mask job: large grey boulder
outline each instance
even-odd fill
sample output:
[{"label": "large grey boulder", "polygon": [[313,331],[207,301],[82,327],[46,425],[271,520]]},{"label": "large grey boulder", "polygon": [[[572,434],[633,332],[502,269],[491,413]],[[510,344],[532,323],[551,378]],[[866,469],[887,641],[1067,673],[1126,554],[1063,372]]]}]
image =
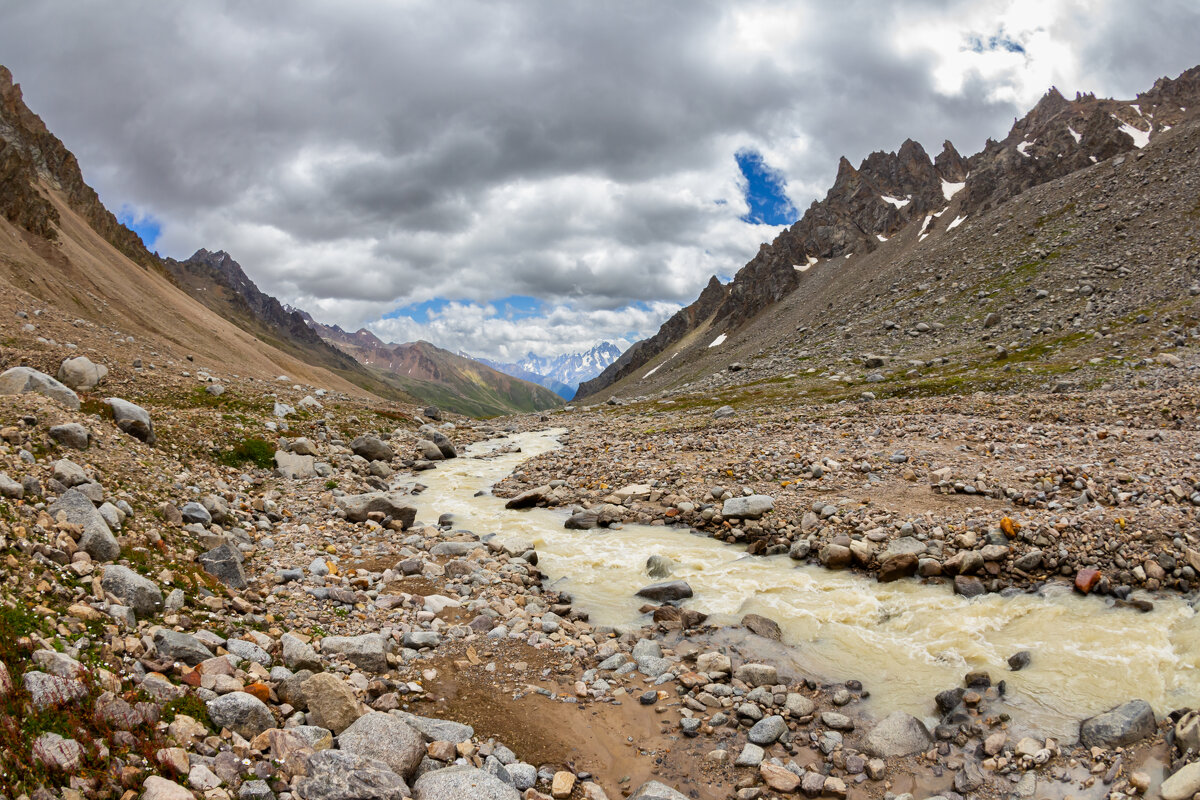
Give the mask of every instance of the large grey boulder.
[{"label": "large grey boulder", "polygon": [[384,492],[383,491],[337,497],[336,502],[344,512],[348,520],[354,522],[364,521],[371,512],[380,512],[399,521],[404,529],[410,527],[416,517],[416,508],[407,502],[407,495],[398,491]]},{"label": "large grey boulder", "polygon": [[328,654],[343,654],[355,665],[365,670],[378,673],[388,671],[387,654],[388,650],[387,642],[381,634],[369,633],[357,636],[327,636],[321,640],[322,652]]},{"label": "large grey boulder", "polygon": [[55,519],[61,512],[69,523],[82,526],[83,533],[79,541],[79,547],[90,555],[93,560],[102,562],[115,560],[120,554],[120,547],[115,537],[101,515],[91,501],[77,489],[69,489],[60,496],[59,500],[50,506],[48,511]]},{"label": "large grey boulder", "polygon": [[772,715],[764,718],[755,723],[748,732],[748,741],[761,746],[765,746],[775,743],[788,729],[787,724],[781,715]]},{"label": "large grey boulder", "polygon": [[628,800],[688,800],[687,796],[657,781],[651,781],[641,785]]},{"label": "large grey boulder", "polygon": [[287,479],[306,479],[316,477],[315,460],[312,455],[300,454],[296,452],[276,451],[274,455],[275,467],[275,475]]},{"label": "large grey boulder", "polygon": [[774,508],[774,499],[767,495],[756,494],[746,497],[734,497],[724,502],[721,513],[723,517],[757,520]]},{"label": "large grey boulder", "polygon": [[21,676],[23,686],[30,696],[30,701],[37,710],[61,706],[79,701],[87,696],[87,689],[83,682],[76,678],[69,678],[37,671],[30,671]]},{"label": "large grey boulder", "polygon": [[869,754],[883,758],[906,756],[925,750],[931,745],[931,739],[924,723],[914,717],[901,711],[896,711],[886,717],[877,724],[864,739],[864,750]]},{"label": "large grey boulder", "polygon": [[240,590],[248,585],[243,567],[244,557],[238,549],[227,542],[198,556],[197,560],[205,571],[219,580],[223,585]]},{"label": "large grey boulder", "polygon": [[104,591],[117,597],[124,605],[133,610],[137,617],[142,618],[152,616],[163,608],[163,596],[161,590],[150,580],[126,567],[114,564],[105,566],[101,580],[101,585]]},{"label": "large grey boulder", "polygon": [[80,400],[75,392],[51,376],[28,367],[14,367],[0,374],[0,395],[13,395],[27,393],[38,393],[48,397],[71,410],[79,410]]},{"label": "large grey boulder", "polygon": [[209,701],[206,705],[210,720],[219,727],[226,728],[249,740],[268,729],[276,727],[276,722],[269,708],[258,698],[248,693],[239,691],[230,693]]},{"label": "large grey boulder", "polygon": [[409,788],[403,778],[390,769],[383,762],[354,753],[335,750],[323,750],[310,755],[307,761],[307,776],[298,779],[296,795],[300,800],[402,800],[410,795]]},{"label": "large grey boulder", "polygon": [[520,796],[516,788],[484,770],[466,766],[454,766],[426,773],[413,784],[415,800],[466,800],[519,800]]},{"label": "large grey boulder", "polygon": [[424,737],[416,730],[399,719],[386,713],[372,711],[358,718],[336,738],[339,749],[381,761],[396,773],[406,777],[411,775],[426,753]]},{"label": "large grey boulder", "polygon": [[154,635],[153,640],[159,659],[167,659],[180,662],[193,667],[201,662],[214,657],[213,653],[203,644],[193,636],[161,627]]},{"label": "large grey boulder", "polygon": [[79,423],[68,423],[52,426],[48,432],[53,440],[67,447],[80,450],[85,450],[89,447],[91,435],[89,429]]},{"label": "large grey boulder", "polygon": [[474,729],[468,725],[452,721],[420,716],[397,710],[390,713],[421,733],[428,739],[432,741],[449,741],[457,744],[471,739],[474,734]]},{"label": "large grey boulder", "polygon": [[1080,734],[1080,741],[1084,746],[1110,748],[1127,746],[1154,734],[1158,725],[1153,710],[1145,700],[1135,699],[1104,713],[1085,720],[1081,723]]},{"label": "large grey boulder", "polygon": [[91,482],[85,470],[73,461],[64,458],[56,461],[52,464],[52,477],[57,481],[67,487],[74,487]]},{"label": "large grey boulder", "polygon": [[248,640],[230,638],[224,645],[229,652],[243,660],[256,663],[269,668],[273,663],[273,659],[269,653],[261,647]]},{"label": "large grey boulder", "polygon": [[320,658],[313,647],[298,637],[289,633],[285,633],[280,638],[281,652],[284,665],[289,669],[295,671],[306,669],[316,671],[322,668]]},{"label": "large grey boulder", "polygon": [[112,397],[104,399],[104,403],[111,411],[118,428],[124,432],[150,445],[156,443],[156,437],[152,421],[148,412],[140,406],[119,398]]},{"label": "large grey boulder", "polygon": [[186,503],[179,509],[184,522],[190,524],[198,524],[206,526],[212,523],[212,516],[202,503],[191,501]]},{"label": "large grey boulder", "polygon": [[370,461],[391,461],[395,456],[393,449],[377,437],[368,435],[358,437],[351,442],[350,447],[354,453]]},{"label": "large grey boulder", "polygon": [[445,459],[452,459],[457,457],[456,449],[450,439],[440,431],[433,430],[426,432],[429,438],[439,450],[442,455]]},{"label": "large grey boulder", "polygon": [[74,390],[81,391],[89,391],[97,386],[109,372],[106,366],[94,364],[87,356],[80,356],[62,361],[57,374],[58,381]]},{"label": "large grey boulder", "polygon": [[642,588],[635,595],[658,602],[667,602],[693,597],[693,592],[689,584],[681,580],[652,584]]}]

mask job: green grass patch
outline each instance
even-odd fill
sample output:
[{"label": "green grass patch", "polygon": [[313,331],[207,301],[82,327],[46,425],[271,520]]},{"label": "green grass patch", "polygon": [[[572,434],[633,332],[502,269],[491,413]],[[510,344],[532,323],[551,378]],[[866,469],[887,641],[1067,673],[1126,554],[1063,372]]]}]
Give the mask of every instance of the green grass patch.
[{"label": "green grass patch", "polygon": [[239,467],[247,463],[251,463],[260,468],[269,469],[274,465],[274,459],[275,445],[260,438],[254,437],[246,437],[229,449],[221,450],[217,456],[218,463],[232,467]]}]

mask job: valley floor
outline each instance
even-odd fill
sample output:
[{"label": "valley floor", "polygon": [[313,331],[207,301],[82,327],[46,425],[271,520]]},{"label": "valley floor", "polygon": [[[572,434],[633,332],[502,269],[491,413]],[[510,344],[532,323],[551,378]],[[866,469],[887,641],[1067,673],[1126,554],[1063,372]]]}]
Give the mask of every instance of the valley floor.
[{"label": "valley floor", "polygon": [[[529,492],[518,505],[580,506],[578,525],[682,524],[767,553],[975,594],[1067,581],[1137,608],[1196,589],[1194,389],[1188,387],[1077,395],[996,395],[811,405],[750,388],[705,398],[600,407],[489,422],[424,420],[414,410],[331,393],[288,380],[232,375],[219,364],[198,364],[167,344],[131,342],[122,332],[26,309],[3,322],[5,370],[21,363],[54,375],[62,359],[83,354],[111,369],[102,384],[79,392],[79,410],[34,392],[0,397],[1,547],[0,793],[8,797],[333,800],[337,798],[740,798],[818,796],[1106,797],[1154,790],[1175,755],[1164,739],[1175,721],[1136,701],[1083,726],[1084,745],[1026,732],[1006,701],[1005,675],[964,674],[960,686],[928,686],[927,724],[900,711],[878,720],[867,702],[875,676],[838,681],[797,668],[772,619],[752,616],[719,627],[659,596],[630,627],[607,628],[538,566],[537,550],[511,537],[465,529],[424,498],[421,483],[461,463],[467,476],[499,457],[520,465],[495,494]],[[521,454],[470,446],[516,431],[565,427],[564,446],[520,464]],[[118,429],[102,401],[114,395],[147,409],[158,440],[151,446]]]}]

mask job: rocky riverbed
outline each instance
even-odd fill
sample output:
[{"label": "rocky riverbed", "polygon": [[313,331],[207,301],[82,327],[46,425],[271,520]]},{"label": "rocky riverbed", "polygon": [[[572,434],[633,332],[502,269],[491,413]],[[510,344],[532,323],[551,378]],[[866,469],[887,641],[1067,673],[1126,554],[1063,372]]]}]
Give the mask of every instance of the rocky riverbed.
[{"label": "rocky riverbed", "polygon": [[[869,573],[884,581],[910,577],[945,581],[968,597],[1068,579],[1082,590],[1128,600],[1135,589],[1193,592],[1200,584],[1200,539],[1193,530],[1200,508],[1200,453],[1196,452],[1196,390],[1188,386],[1167,389],[1083,395],[973,395],[969,397],[782,405],[747,388],[732,405],[715,406],[712,398],[691,396],[575,409],[553,415],[553,424],[570,427],[564,449],[538,457],[496,488],[502,496],[526,495],[519,503],[577,508],[573,525],[589,527],[624,522],[689,525],[726,541],[748,544],[751,553],[789,553],[797,560]],[[526,427],[548,424],[532,418]]]},{"label": "rocky riverbed", "polygon": [[[965,674],[952,685],[929,686],[926,714],[877,714],[870,704],[872,674],[834,682],[784,659],[777,621],[761,615],[718,626],[678,603],[680,587],[651,590],[636,624],[607,628],[542,572],[537,551],[489,530],[468,530],[422,502],[422,479],[458,459],[496,457],[468,446],[520,428],[567,426],[566,448],[531,460],[497,490],[527,505],[581,506],[576,524],[681,523],[769,553],[822,562],[840,546],[851,554],[846,566],[882,576],[893,558],[914,555],[916,569],[894,577],[959,585],[965,576],[989,592],[1101,572],[1089,589],[1132,603],[1194,586],[1187,442],[1192,395],[1180,390],[1169,398],[1182,427],[1156,424],[1165,396],[1097,400],[1068,422],[1068,401],[971,397],[940,414],[921,402],[829,409],[668,409],[653,403],[491,423],[446,418],[436,410],[384,406],[290,382],[238,376],[159,354],[106,363],[99,353],[60,371],[79,352],[47,336],[20,371],[0,376],[1,551],[0,792],[7,797],[292,800],[351,798],[637,798],[1130,796],[1155,791],[1169,769],[1191,762],[1200,742],[1192,715],[1156,713],[1131,689],[1116,710],[1081,725],[1081,742],[1016,731],[1004,672]],[[1190,797],[1197,781],[1186,766],[1160,787],[1163,797]],[[1017,564],[1037,548],[1044,556],[1038,567]]]}]

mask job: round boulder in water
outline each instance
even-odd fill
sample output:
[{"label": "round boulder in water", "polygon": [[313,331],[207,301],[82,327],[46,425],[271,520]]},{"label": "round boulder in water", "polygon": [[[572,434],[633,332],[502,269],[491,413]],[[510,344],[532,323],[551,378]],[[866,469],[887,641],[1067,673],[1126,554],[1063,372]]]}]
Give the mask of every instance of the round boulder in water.
[{"label": "round boulder in water", "polygon": [[678,580],[648,585],[638,591],[635,595],[657,602],[669,602],[693,597],[692,587],[684,581]]},{"label": "round boulder in water", "polygon": [[673,561],[669,558],[658,554],[654,554],[647,559],[646,566],[646,570],[650,577],[660,579],[669,577],[675,565]]}]

